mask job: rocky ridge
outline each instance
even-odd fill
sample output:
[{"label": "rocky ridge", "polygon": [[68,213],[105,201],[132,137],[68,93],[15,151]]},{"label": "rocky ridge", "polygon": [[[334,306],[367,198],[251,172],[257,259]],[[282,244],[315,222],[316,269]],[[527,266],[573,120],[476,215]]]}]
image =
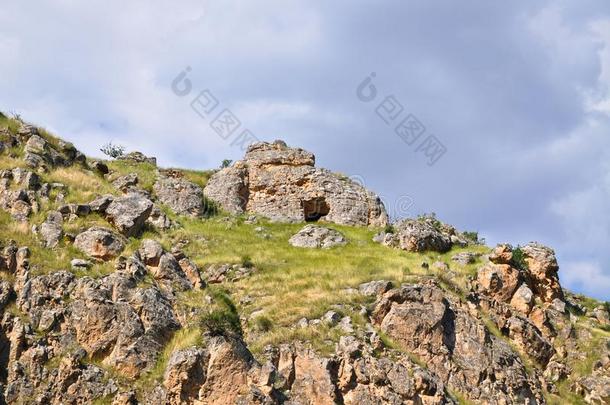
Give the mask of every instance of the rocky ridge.
[{"label": "rocky ridge", "polygon": [[[278,143],[253,145],[243,161],[213,174],[204,188],[176,170],[156,170],[151,181],[138,165],[155,166],[156,160],[135,152],[116,162],[91,161],[69,145],[32,126],[3,116],[0,127],[0,209],[10,219],[3,222],[0,240],[0,403],[65,404],[111,403],[116,404],[451,404],[466,400],[475,403],[607,403],[610,399],[610,317],[608,306],[564,291],[559,282],[559,265],[552,249],[535,242],[518,248],[503,244],[490,250],[450,226],[432,218],[404,220],[377,234],[371,248],[359,237],[358,228],[335,228],[331,225],[386,226],[387,220],[383,207],[371,192],[328,171],[314,168],[313,154]],[[342,291],[332,291],[345,302],[274,329],[268,323],[260,289],[240,294],[248,285],[270,277],[268,263],[242,258],[240,264],[201,260],[231,241],[232,236],[240,243],[253,240],[318,260],[329,258],[347,260],[361,249],[376,249],[382,257],[398,250],[400,260],[438,260],[407,279],[377,279],[374,270],[361,286],[346,280]],[[103,185],[94,198],[78,202],[80,189],[52,180],[58,169],[69,169]],[[269,238],[260,238],[254,229],[274,226],[255,216],[244,221],[235,215],[246,212],[284,221],[320,220],[327,224],[290,227],[283,234],[269,230]],[[217,219],[201,219],[206,213],[206,195],[234,214]],[[206,241],[212,226],[223,227],[223,240]],[[66,267],[44,267],[50,256],[65,257]],[[316,345],[315,335],[322,335],[326,350]],[[205,231],[190,231],[193,221]],[[290,244],[298,246],[330,249],[293,249]],[[247,231],[253,239],[232,235]],[[374,232],[364,231],[369,241]],[[336,275],[349,279],[353,273]]]}]

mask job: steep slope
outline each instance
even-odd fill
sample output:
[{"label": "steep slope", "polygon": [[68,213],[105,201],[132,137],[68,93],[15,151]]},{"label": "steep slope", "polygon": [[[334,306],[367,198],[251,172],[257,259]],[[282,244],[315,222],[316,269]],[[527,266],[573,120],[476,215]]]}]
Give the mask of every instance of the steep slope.
[{"label": "steep slope", "polygon": [[70,144],[52,136],[44,130],[2,115],[0,126],[0,403],[81,404],[171,404],[284,403],[288,404],[607,403],[610,397],[610,325],[608,305],[561,289],[558,263],[551,248],[534,243],[521,247],[502,245],[492,249],[481,244],[473,233],[463,233],[429,215],[386,226],[385,210],[374,194],[329,171],[313,168],[314,155],[279,143],[253,145],[242,162],[221,171],[194,171],[158,168],[154,159],[135,152],[113,161],[87,159]]}]

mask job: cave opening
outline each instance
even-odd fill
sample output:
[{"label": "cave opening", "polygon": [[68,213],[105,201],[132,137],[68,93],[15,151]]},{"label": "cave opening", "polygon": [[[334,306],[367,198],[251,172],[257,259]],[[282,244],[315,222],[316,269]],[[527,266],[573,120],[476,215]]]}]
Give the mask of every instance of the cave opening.
[{"label": "cave opening", "polygon": [[315,222],[319,220],[328,214],[330,209],[328,205],[323,197],[319,197],[307,200],[304,200],[302,203],[304,215],[305,222]]}]

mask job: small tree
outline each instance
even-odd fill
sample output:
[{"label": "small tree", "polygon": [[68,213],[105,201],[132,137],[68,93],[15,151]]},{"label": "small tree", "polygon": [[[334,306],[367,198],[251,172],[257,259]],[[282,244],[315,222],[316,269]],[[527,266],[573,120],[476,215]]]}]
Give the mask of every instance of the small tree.
[{"label": "small tree", "polygon": [[228,167],[232,164],[232,160],[228,159],[224,159],[221,163],[221,169],[227,168]]},{"label": "small tree", "polygon": [[109,143],[104,144],[100,149],[101,152],[110,157],[114,159],[116,159],[124,155],[125,151],[125,149],[123,146],[119,145],[112,144],[112,142],[107,142]]}]

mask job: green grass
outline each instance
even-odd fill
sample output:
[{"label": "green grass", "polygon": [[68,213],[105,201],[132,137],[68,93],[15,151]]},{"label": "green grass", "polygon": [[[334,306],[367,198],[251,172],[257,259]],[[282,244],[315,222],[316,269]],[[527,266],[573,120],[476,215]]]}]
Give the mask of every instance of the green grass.
[{"label": "green grass", "polygon": [[128,160],[112,160],[105,162],[111,171],[109,179],[111,181],[115,180],[120,177],[133,173],[137,174],[138,178],[138,187],[150,192],[152,192],[154,184],[157,178],[157,170],[156,166],[150,163],[143,162],[141,163],[135,162]]}]

